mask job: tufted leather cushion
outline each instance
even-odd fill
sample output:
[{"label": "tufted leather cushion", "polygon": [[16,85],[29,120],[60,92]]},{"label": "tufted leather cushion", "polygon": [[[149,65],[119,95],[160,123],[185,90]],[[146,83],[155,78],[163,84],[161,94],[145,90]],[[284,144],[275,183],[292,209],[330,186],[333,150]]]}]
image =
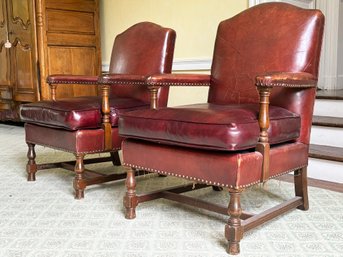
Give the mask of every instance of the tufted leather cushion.
[{"label": "tufted leather cushion", "polygon": [[[102,114],[101,116],[101,97],[94,96],[92,97],[89,96],[85,97],[80,97],[61,99],[57,101],[43,101],[21,105],[20,110],[20,114],[22,121],[50,127],[56,127],[71,130],[90,128],[99,128],[101,125]],[[110,98],[110,121],[112,126],[114,127],[118,125],[118,115],[125,111],[134,110],[142,108],[149,108],[149,105],[139,100],[131,98],[114,98]]]},{"label": "tufted leather cushion", "polygon": [[[160,142],[204,149],[227,150],[231,151],[248,149],[255,147],[259,136],[258,114],[259,108],[259,104],[229,105],[203,104],[180,106],[181,107],[159,109],[158,111],[150,110],[141,110],[129,112],[120,116],[119,127],[120,136]],[[297,115],[281,107],[270,106],[270,127],[268,131],[270,143],[275,144],[297,139],[300,133],[300,117]]]}]

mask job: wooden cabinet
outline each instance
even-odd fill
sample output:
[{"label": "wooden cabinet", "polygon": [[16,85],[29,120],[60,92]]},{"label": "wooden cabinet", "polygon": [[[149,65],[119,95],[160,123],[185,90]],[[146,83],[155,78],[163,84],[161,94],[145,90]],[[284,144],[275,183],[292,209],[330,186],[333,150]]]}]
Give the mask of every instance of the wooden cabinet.
[{"label": "wooden cabinet", "polygon": [[[75,74],[96,75],[101,73],[101,60],[99,26],[99,4],[97,0],[0,0],[0,120],[18,120],[17,107],[22,103],[50,99],[50,90],[45,78],[50,74]],[[59,85],[57,92],[57,98],[86,95],[97,95],[97,90],[95,86],[67,85]]]}]

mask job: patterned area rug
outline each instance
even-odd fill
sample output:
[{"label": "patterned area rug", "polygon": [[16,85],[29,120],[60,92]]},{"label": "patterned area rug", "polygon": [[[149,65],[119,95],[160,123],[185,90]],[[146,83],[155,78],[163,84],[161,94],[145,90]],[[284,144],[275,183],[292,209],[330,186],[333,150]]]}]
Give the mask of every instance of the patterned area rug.
[{"label": "patterned area rug", "polygon": [[[123,181],[88,187],[83,200],[74,200],[72,185],[73,173],[60,169],[54,169],[37,172],[37,182],[27,182],[25,168],[27,147],[24,140],[24,128],[20,127],[0,124],[0,168],[1,172],[0,189],[0,257],[7,257],[211,257],[220,257],[229,256],[225,251],[226,241],[224,235],[224,226],[227,220],[225,216],[185,206],[165,200],[157,200],[141,204],[137,208],[137,218],[133,220],[125,220],[123,213],[122,200],[125,190]],[[268,257],[283,256],[333,257],[343,256],[343,198],[341,193],[309,187],[310,210],[306,212],[295,210],[262,226],[247,233],[241,243],[241,257]],[[270,180],[267,191],[258,187],[247,190],[243,195],[242,204],[245,211],[256,212],[265,209],[276,203],[293,196],[293,186],[289,183]],[[150,191],[165,186],[170,186],[186,182],[177,178],[148,176],[138,178],[138,192]],[[56,160],[73,159],[73,155],[37,146],[37,162]],[[187,193],[202,199],[211,199],[226,206],[228,202],[228,192],[216,192],[209,188]],[[109,163],[93,166],[99,170],[113,171],[114,167]]]}]

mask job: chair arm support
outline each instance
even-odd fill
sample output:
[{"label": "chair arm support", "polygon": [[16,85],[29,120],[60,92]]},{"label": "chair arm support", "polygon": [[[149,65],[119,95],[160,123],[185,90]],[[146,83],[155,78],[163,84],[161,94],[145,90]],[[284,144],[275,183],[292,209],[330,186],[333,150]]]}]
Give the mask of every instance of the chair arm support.
[{"label": "chair arm support", "polygon": [[102,127],[104,130],[104,136],[105,140],[104,142],[105,150],[112,150],[112,128],[110,122],[110,112],[109,95],[110,87],[117,85],[127,85],[136,86],[145,85],[146,77],[141,75],[121,74],[104,74],[99,77],[98,81],[97,81],[101,88],[102,102]]},{"label": "chair arm support", "polygon": [[52,75],[48,76],[46,80],[50,87],[51,91],[51,98],[54,102],[56,99],[56,93],[57,85],[60,84],[76,84],[93,85],[97,84],[98,80],[98,76],[77,75],[65,75],[55,74],[57,75]]},{"label": "chair arm support", "polygon": [[111,150],[112,148],[112,127],[110,121],[110,113],[109,94],[109,90],[110,86],[108,85],[101,85],[102,107],[101,105],[102,117],[102,127],[104,131],[104,146],[105,150]]},{"label": "chair arm support", "polygon": [[299,88],[303,88],[316,87],[317,83],[317,78],[315,77],[311,74],[304,72],[268,72],[270,73],[261,74],[256,76],[256,86],[259,87],[284,87]]},{"label": "chair arm support", "polygon": [[150,91],[151,101],[150,105],[151,109],[158,109],[157,102],[157,95],[158,89],[162,86],[210,86],[210,75],[200,74],[157,74],[147,77],[146,82]]},{"label": "chair arm support", "polygon": [[272,88],[268,86],[257,86],[258,89],[260,97],[260,104],[259,117],[258,121],[260,128],[260,132],[259,139],[257,144],[256,149],[259,152],[263,155],[262,174],[261,181],[264,182],[269,178],[269,156],[270,148],[267,129],[268,131],[270,121],[269,118],[269,99],[271,91]]},{"label": "chair arm support", "polygon": [[269,177],[269,154],[270,148],[267,129],[268,130],[270,121],[269,118],[269,100],[271,92],[273,87],[303,88],[307,88],[316,87],[317,83],[317,79],[311,74],[303,72],[269,72],[261,75],[257,75],[255,81],[260,98],[260,105],[259,118],[260,134],[258,143],[255,149],[259,152],[263,154],[263,162],[261,182],[265,182]]}]

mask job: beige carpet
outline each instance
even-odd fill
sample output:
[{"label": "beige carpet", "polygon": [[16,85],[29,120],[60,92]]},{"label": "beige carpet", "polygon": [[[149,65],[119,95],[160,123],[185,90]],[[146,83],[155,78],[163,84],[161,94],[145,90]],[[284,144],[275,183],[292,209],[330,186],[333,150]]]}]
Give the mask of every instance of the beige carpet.
[{"label": "beige carpet", "polygon": [[[0,123],[0,169],[1,173],[0,188],[0,257],[167,257],[217,257],[228,256],[225,251],[224,225],[227,217],[184,206],[165,200],[157,200],[139,205],[137,209],[137,219],[127,221],[123,216],[122,199],[125,189],[122,181],[99,186],[94,186],[88,189],[84,200],[74,200],[72,186],[72,173],[59,169],[39,171],[36,182],[27,182],[25,170],[27,148],[24,139],[24,128]],[[306,212],[295,210],[246,234],[241,243],[241,257],[253,257],[298,256],[318,257],[343,256],[343,194],[316,188],[310,188],[310,210]],[[270,181],[268,193],[257,187],[246,192],[243,198],[243,207],[247,210],[256,212],[282,200],[293,196],[293,186],[287,182]],[[149,176],[138,179],[138,191],[143,191],[184,182],[178,179]],[[229,202],[227,192],[214,192],[209,188],[191,192],[191,194],[203,199],[212,199],[225,205]],[[59,160],[72,155],[37,146],[37,161]],[[112,170],[113,166],[108,163],[97,168]]]}]

